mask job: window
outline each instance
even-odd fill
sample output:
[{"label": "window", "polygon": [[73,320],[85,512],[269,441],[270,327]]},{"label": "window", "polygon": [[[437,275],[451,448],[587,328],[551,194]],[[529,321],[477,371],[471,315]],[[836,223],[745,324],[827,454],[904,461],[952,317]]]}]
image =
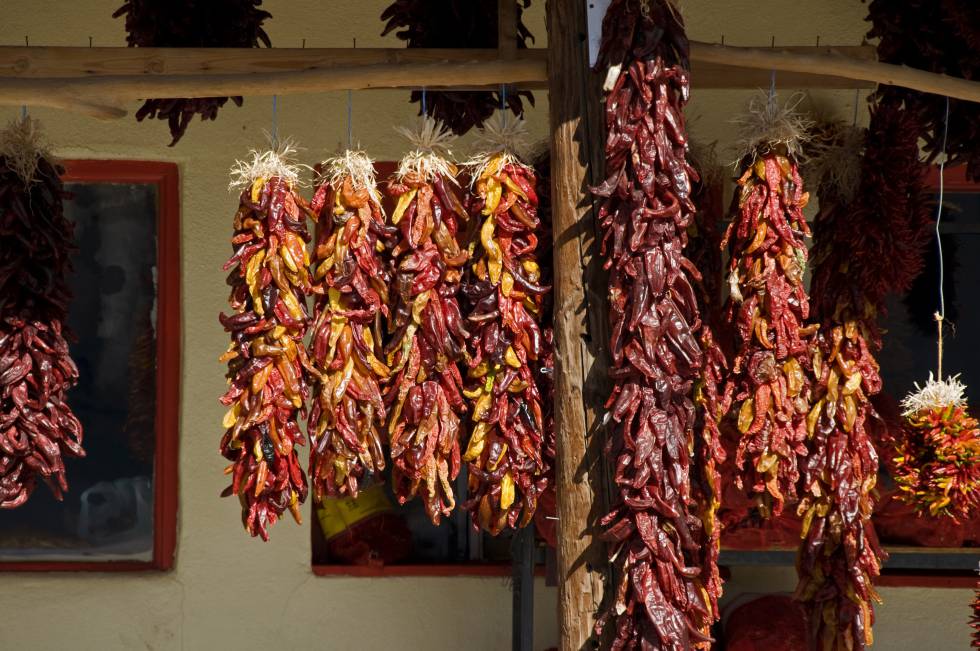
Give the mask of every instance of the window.
[{"label": "window", "polygon": [[176,537],[178,398],[180,323],[179,280],[179,191],[176,165],[168,163],[81,160],[65,162],[66,216],[75,223],[76,251],[70,283],[73,295],[67,324],[76,337],[70,351],[80,370],[79,384],[69,394],[70,405],[83,424],[86,458],[67,460],[69,490],[63,502],[56,502],[45,486],[39,486],[25,506],[0,513],[0,570],[113,570],[170,569],[173,563]]},{"label": "window", "polygon": [[[966,182],[964,166],[945,171],[943,213],[940,227],[944,258],[944,287],[947,322],[951,325],[944,338],[944,375],[962,373],[974,411],[980,404],[980,350],[970,342],[969,334],[980,328],[979,294],[974,279],[980,275],[980,185]],[[949,519],[917,516],[911,508],[892,498],[896,489],[885,468],[886,450],[878,450],[883,462],[878,484],[879,495],[874,516],[876,530],[890,556],[880,581],[884,584],[951,585],[975,586],[975,571],[980,539],[980,521],[955,525]],[[933,315],[939,308],[939,258],[934,236],[931,236],[923,270],[906,296],[891,296],[883,322],[883,348],[878,357],[885,388],[877,401],[883,409],[898,409],[897,402],[910,392],[917,381],[921,385],[936,367],[936,325]],[[723,537],[723,562],[731,564],[792,564],[798,542],[799,521],[790,516],[759,527],[747,527]],[[939,171],[934,169],[930,183],[938,201]]]}]

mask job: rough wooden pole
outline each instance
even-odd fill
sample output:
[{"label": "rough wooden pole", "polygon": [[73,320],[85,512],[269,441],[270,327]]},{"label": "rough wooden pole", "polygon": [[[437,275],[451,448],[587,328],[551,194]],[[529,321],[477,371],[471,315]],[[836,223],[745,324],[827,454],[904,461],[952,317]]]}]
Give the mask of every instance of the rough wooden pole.
[{"label": "rough wooden pole", "polygon": [[548,0],[550,122],[552,131],[551,173],[553,206],[556,375],[555,380],[556,474],[558,505],[558,542],[559,630],[561,651],[591,650],[595,617],[603,598],[603,577],[606,564],[604,545],[594,538],[595,519],[605,510],[601,438],[596,428],[604,395],[606,368],[603,352],[606,340],[604,296],[606,287],[592,255],[595,243],[591,201],[587,190],[590,169],[602,150],[597,117],[597,79],[588,71],[585,0]]}]

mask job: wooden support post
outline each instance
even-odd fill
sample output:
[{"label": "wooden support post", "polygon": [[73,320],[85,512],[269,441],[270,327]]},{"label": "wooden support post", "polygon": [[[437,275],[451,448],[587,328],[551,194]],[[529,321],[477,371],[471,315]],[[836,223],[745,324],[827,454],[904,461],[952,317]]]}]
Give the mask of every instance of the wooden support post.
[{"label": "wooden support post", "polygon": [[498,0],[498,56],[502,59],[509,60],[516,57],[517,49],[517,7],[516,0]]},{"label": "wooden support post", "polygon": [[556,483],[558,496],[558,566],[560,651],[579,651],[592,648],[595,615],[602,602],[607,561],[604,544],[596,539],[595,522],[605,509],[605,475],[598,424],[606,392],[607,309],[605,305],[606,285],[595,250],[595,230],[588,184],[595,181],[588,172],[601,169],[603,147],[598,95],[599,80],[588,71],[585,2],[581,0],[549,0],[547,9],[549,44],[549,97],[552,138],[551,163],[554,246]]}]

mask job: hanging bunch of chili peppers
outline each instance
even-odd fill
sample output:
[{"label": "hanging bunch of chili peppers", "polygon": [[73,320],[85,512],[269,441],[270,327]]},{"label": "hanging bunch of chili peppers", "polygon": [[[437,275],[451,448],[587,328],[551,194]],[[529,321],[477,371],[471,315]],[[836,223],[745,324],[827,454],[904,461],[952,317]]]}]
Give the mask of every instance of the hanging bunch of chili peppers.
[{"label": "hanging bunch of chili peppers", "polygon": [[[398,29],[396,36],[407,43],[408,48],[498,48],[498,0],[394,0],[381,15],[381,20],[387,22],[382,36]],[[462,135],[473,128],[482,126],[502,104],[500,94],[493,91],[469,91],[429,90],[423,104],[421,91],[412,91],[411,102],[420,104],[420,110],[450,128],[455,135]],[[522,49],[535,39],[522,21],[522,13],[530,4],[532,0],[513,0],[516,6],[515,12],[517,23],[517,47]],[[523,115],[525,98],[533,107],[534,99],[530,91],[515,91],[506,93],[505,103],[515,116]]]},{"label": "hanging bunch of chili peppers", "polygon": [[467,325],[471,332],[465,397],[471,401],[473,428],[463,459],[468,463],[469,499],[464,506],[470,511],[475,525],[496,535],[506,527],[524,527],[533,519],[539,497],[547,487],[547,465],[543,457],[545,423],[541,391],[533,370],[545,351],[540,322],[544,295],[551,289],[541,284],[541,270],[537,257],[539,227],[536,173],[515,154],[526,136],[522,122],[512,120],[500,111],[487,124],[480,136],[490,149],[472,162],[472,184],[474,191],[468,202],[473,221],[480,221],[479,239],[462,285]]},{"label": "hanging bunch of chili peppers", "polygon": [[243,187],[234,220],[233,254],[223,268],[231,271],[226,281],[231,288],[229,300],[233,315],[219,314],[219,321],[231,335],[231,344],[220,360],[228,363],[228,391],[219,399],[228,409],[223,421],[226,432],[219,443],[222,455],[233,463],[224,471],[232,476],[232,483],[222,495],[237,495],[241,503],[243,525],[250,534],[268,540],[268,528],[288,509],[299,524],[301,520],[299,505],[306,500],[308,485],[295,447],[306,443],[297,421],[305,415],[309,392],[305,374],[310,368],[303,342],[310,322],[305,300],[312,290],[308,269],[310,262],[305,244],[310,238],[305,221],[310,211],[296,191],[298,173],[287,161],[290,150],[254,153],[254,159],[233,171],[233,187]]},{"label": "hanging bunch of chili peppers", "polygon": [[[540,320],[542,352],[532,366],[542,400],[543,437],[542,458],[546,467],[545,476],[547,483],[545,490],[539,497],[538,506],[533,515],[536,529],[549,546],[557,547],[557,508],[555,480],[554,374],[553,292],[547,292],[542,297]],[[536,189],[538,196],[538,216],[541,222],[537,231],[538,238],[539,264],[542,275],[538,282],[543,285],[551,285],[553,262],[552,250],[553,246],[550,188],[550,152],[546,150],[535,160],[534,169],[537,180]]]},{"label": "hanging bunch of chili peppers", "polygon": [[365,472],[380,473],[386,466],[382,444],[386,413],[381,392],[391,372],[384,363],[382,319],[388,316],[390,273],[383,254],[396,233],[386,225],[376,184],[373,161],[362,152],[347,151],[344,155],[324,162],[320,167],[321,176],[311,206],[317,217],[312,269],[315,300],[309,358],[313,368],[313,400],[308,426],[311,442],[310,479],[317,502],[325,496],[349,495],[355,497]]},{"label": "hanging bunch of chili peppers", "polygon": [[603,234],[601,250],[609,270],[613,393],[607,403],[611,428],[607,453],[615,460],[615,507],[601,520],[616,574],[616,585],[596,628],[599,636],[607,625],[614,626],[612,649],[652,648],[678,651],[710,646],[709,628],[718,615],[712,605],[719,586],[702,570],[707,536],[701,518],[692,511],[691,467],[696,408],[690,396],[702,373],[703,357],[697,333],[701,326],[696,297],[689,278],[698,274],[682,253],[692,217],[691,184],[697,176],[688,163],[683,108],[689,96],[688,43],[678,9],[665,0],[645,2],[613,0],[604,18],[599,67],[606,72],[606,180],[592,192],[602,199],[598,217]]},{"label": "hanging bunch of chili peppers", "polygon": [[385,397],[395,493],[401,504],[421,494],[428,516],[435,525],[455,507],[455,496],[451,485],[460,470],[461,417],[465,412],[463,382],[457,363],[465,359],[465,342],[471,335],[465,327],[456,296],[469,252],[459,246],[460,230],[468,216],[456,191],[456,168],[446,160],[448,131],[429,117],[423,117],[418,133],[404,132],[417,148],[404,157],[389,190],[399,199],[390,219],[399,234],[392,252],[394,262],[393,295],[391,300],[390,337],[385,351],[392,376]]},{"label": "hanging bunch of chili peppers", "polygon": [[[796,596],[808,609],[811,646],[834,651],[861,649],[872,643],[873,601],[880,601],[873,585],[884,557],[871,521],[878,458],[868,430],[876,415],[869,398],[881,390],[881,380],[874,353],[880,350],[880,337],[876,323],[879,296],[872,295],[870,287],[855,281],[856,267],[871,255],[862,248],[868,241],[857,237],[870,214],[855,208],[854,187],[843,187],[840,180],[856,175],[838,173],[818,180],[820,208],[814,223],[812,294],[819,330],[812,346],[813,403],[805,422],[810,453],[804,464],[801,500],[797,510],[803,518],[801,546],[797,561],[799,580]],[[835,160],[838,167],[856,166],[863,140],[858,130],[836,125],[827,134],[823,151],[814,155]]]},{"label": "hanging bunch of chili peppers", "polygon": [[[259,47],[260,43],[271,48],[271,43],[261,24],[272,15],[260,9],[262,0],[125,0],[122,6],[113,14],[114,19],[124,15],[129,47]],[[184,134],[194,115],[200,115],[202,120],[214,120],[219,109],[227,103],[229,97],[147,99],[135,115],[140,122],[146,117],[167,120],[172,138],[171,146],[175,145]],[[243,105],[242,96],[230,97],[237,106]]]},{"label": "hanging bunch of chili peppers", "polygon": [[735,353],[725,390],[726,401],[730,399],[741,437],[736,450],[736,483],[754,495],[762,515],[779,514],[785,503],[795,503],[800,459],[806,456],[806,422],[810,392],[808,346],[814,329],[805,325],[809,312],[809,300],[803,283],[807,254],[804,238],[810,233],[802,212],[808,201],[798,167],[797,156],[802,124],[789,107],[778,108],[773,93],[758,103],[754,99],[744,125],[748,132],[747,149],[731,211],[732,219],[721,246],[729,245],[729,276],[730,296],[727,303],[728,321],[734,324]]},{"label": "hanging bunch of chili peppers", "polygon": [[[867,36],[872,41],[877,40],[877,59],[884,62],[966,79],[980,79],[980,65],[976,53],[980,48],[980,6],[972,0],[938,0],[934,2],[895,2],[887,0],[872,0],[868,6],[868,21],[873,24]],[[948,157],[946,165],[967,164],[967,178],[980,182],[980,106],[973,102],[949,98],[948,132],[944,149],[942,137],[948,126],[944,119],[946,98],[940,95],[909,90],[892,86],[882,86],[876,93],[879,98],[895,98],[915,118],[918,128],[913,137],[923,139],[929,162],[934,162],[944,152]]]},{"label": "hanging bunch of chili peppers", "polygon": [[699,337],[704,356],[700,380],[695,384],[694,401],[697,408],[694,448],[696,462],[692,476],[692,494],[698,506],[705,537],[701,567],[702,577],[710,597],[713,611],[718,612],[718,599],[722,593],[722,582],[718,567],[722,526],[718,516],[722,495],[720,467],[726,461],[726,452],[722,445],[721,423],[729,408],[728,400],[724,394],[724,385],[728,367],[727,359],[715,334],[724,330],[721,308],[721,287],[722,267],[720,222],[722,217],[720,195],[713,183],[717,176],[714,167],[713,150],[709,149],[694,157],[699,178],[692,183],[692,198],[698,209],[689,227],[688,256],[701,275],[698,279],[699,311],[704,322]]},{"label": "hanging bunch of chili peppers", "polygon": [[900,498],[921,512],[927,512],[931,517],[944,516],[952,518],[956,522],[967,521],[976,516],[980,505],[980,431],[977,420],[970,416],[964,393],[966,388],[955,376],[944,379],[933,379],[931,374],[925,386],[905,398],[902,404],[907,422],[904,435],[897,440],[894,479],[901,491]]},{"label": "hanging bunch of chili peppers", "polygon": [[64,458],[85,457],[82,447],[82,427],[67,402],[67,392],[78,383],[78,373],[66,340],[65,323],[71,297],[66,278],[71,268],[70,255],[75,248],[72,223],[65,218],[62,205],[65,194],[60,177],[64,171],[52,161],[41,145],[38,122],[26,117],[0,133],[0,508],[14,508],[26,503],[40,478],[60,501],[68,488]]}]

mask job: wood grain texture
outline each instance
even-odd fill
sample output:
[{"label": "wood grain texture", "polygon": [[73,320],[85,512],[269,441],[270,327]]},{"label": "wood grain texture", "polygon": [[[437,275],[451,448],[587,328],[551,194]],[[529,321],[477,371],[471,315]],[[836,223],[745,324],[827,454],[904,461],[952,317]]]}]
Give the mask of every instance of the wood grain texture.
[{"label": "wood grain texture", "polygon": [[558,502],[558,540],[559,634],[561,651],[592,649],[595,614],[602,603],[606,562],[605,545],[594,537],[596,520],[605,510],[605,474],[597,425],[605,395],[606,362],[602,353],[606,339],[605,283],[594,250],[596,237],[589,190],[590,172],[601,158],[603,137],[594,127],[598,127],[598,81],[588,70],[585,34],[586,19],[584,3],[573,0],[548,0],[550,93],[552,201],[554,242],[555,350],[556,479]]}]

